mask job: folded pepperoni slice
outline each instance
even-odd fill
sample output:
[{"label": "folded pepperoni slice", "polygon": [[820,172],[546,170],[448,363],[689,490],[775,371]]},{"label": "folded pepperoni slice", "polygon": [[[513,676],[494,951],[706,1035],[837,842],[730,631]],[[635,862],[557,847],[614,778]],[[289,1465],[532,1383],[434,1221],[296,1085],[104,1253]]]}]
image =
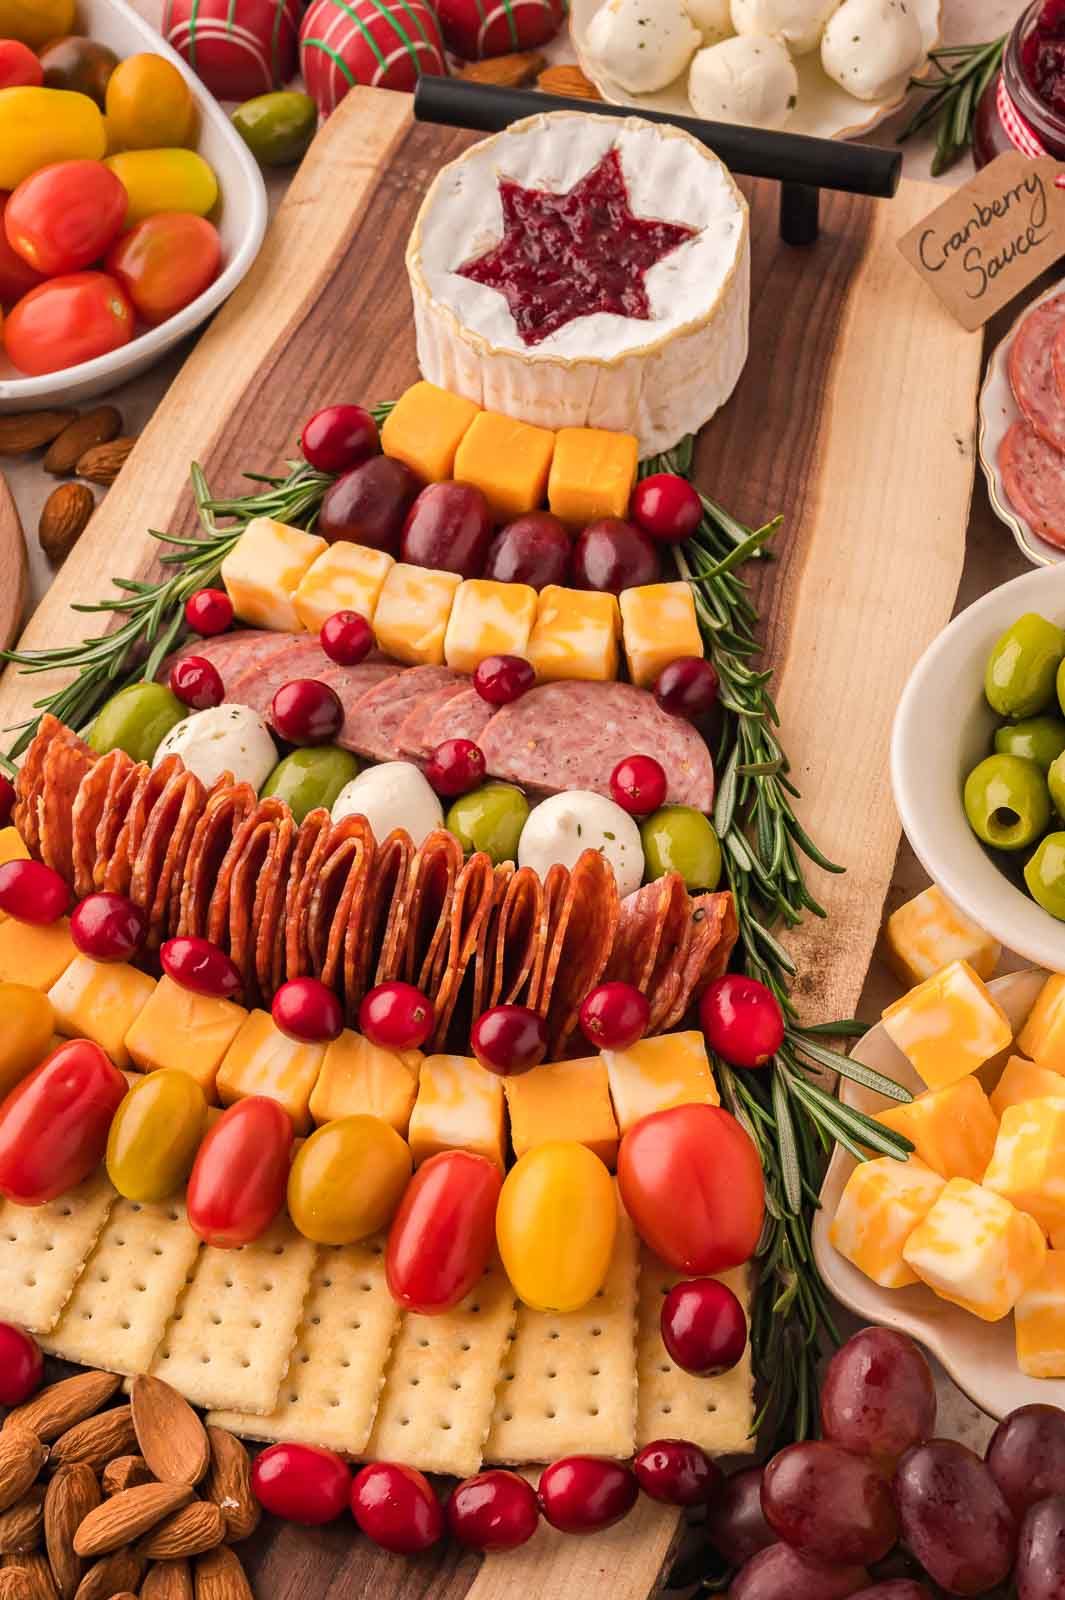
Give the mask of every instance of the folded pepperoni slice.
[{"label": "folded pepperoni slice", "polygon": [[415,853],[411,866],[404,912],[406,923],[402,977],[431,996],[440,983],[449,952],[450,915],[457,882],[463,867],[463,853],[457,839],[445,829],[436,829],[429,834]]},{"label": "folded pepperoni slice", "polygon": [[247,783],[220,783],[213,787],[194,830],[187,856],[178,912],[177,931],[181,936],[209,937],[210,912],[222,867],[245,820],[258,801],[254,789]]},{"label": "folded pepperoni slice", "polygon": [[504,902],[495,921],[491,987],[486,1002],[486,1008],[501,1004],[518,1003],[533,973],[542,936],[546,944],[546,926],[540,931],[545,891],[537,873],[531,867],[521,867],[508,883]]},{"label": "folded pepperoni slice", "polygon": [[158,948],[169,931],[171,889],[175,876],[182,873],[198,820],[204,809],[207,797],[203,783],[191,772],[180,767],[174,773],[152,811],[132,869],[129,897],[145,911],[148,927],[148,948]]},{"label": "folded pepperoni slice", "polygon": [[316,808],[307,814],[299,829],[292,855],[286,896],[284,926],[285,948],[285,975],[287,979],[309,975],[312,969],[309,935],[309,913],[312,895],[321,863],[327,852],[333,824],[328,809]]},{"label": "folded pepperoni slice", "polygon": [[135,765],[126,752],[116,748],[99,759],[84,776],[74,802],[72,818],[72,847],[75,895],[80,899],[92,893],[95,887],[94,877],[97,855],[96,841],[99,828],[106,812],[108,799],[116,769],[121,777]]},{"label": "folded pepperoni slice", "polygon": [[45,755],[42,774],[42,789],[39,807],[39,842],[41,859],[61,875],[69,885],[73,883],[73,809],[81,782],[91,770],[96,758],[79,741],[72,743],[56,738],[50,744]]},{"label": "folded pepperoni slice", "polygon": [[516,871],[514,862],[505,862],[495,866],[492,906],[482,925],[475,954],[471,1009],[471,1021],[476,1019],[488,1008],[495,962],[496,931],[509,888]]},{"label": "folded pepperoni slice", "polygon": [[669,1008],[659,1020],[655,1032],[666,1032],[677,1026],[713,979],[724,975],[738,936],[738,927],[733,896],[728,891],[698,895],[690,901],[691,928],[678,987]]},{"label": "folded pepperoni slice", "polygon": [[444,1048],[466,975],[472,968],[483,927],[490,914],[494,898],[495,880],[492,862],[485,852],[477,852],[468,859],[458,876],[451,905],[447,957],[441,980],[435,991],[436,1020],[430,1046],[435,1052]]},{"label": "folded pepperoni slice", "polygon": [[265,1003],[270,1002],[283,981],[285,941],[284,936],[284,913],[291,859],[298,832],[297,824],[286,805],[273,826],[270,845],[258,881],[253,912],[256,985]]},{"label": "folded pepperoni slice", "polygon": [[[351,815],[334,826],[320,864],[308,911],[308,938],[313,973],[324,983],[339,992],[343,989],[348,941],[353,952],[362,943],[368,902],[368,888],[376,847],[371,825],[363,815]],[[348,996],[349,1021],[353,1019],[352,1001]]]},{"label": "folded pepperoni slice", "polygon": [[179,756],[167,756],[157,767],[137,767],[137,782],[133,789],[128,808],[105,868],[102,887],[107,892],[129,895],[131,889],[133,868],[153,812],[174,776],[184,769]]},{"label": "folded pepperoni slice", "polygon": [[50,751],[57,744],[79,750],[94,763],[97,758],[90,747],[69,728],[49,713],[44,713],[36,734],[27,749],[16,782],[16,803],[11,817],[31,855],[39,856],[41,844],[41,802],[45,781],[45,766]]},{"label": "folded pepperoni slice", "polygon": [[572,870],[557,928],[553,933],[538,1006],[548,1022],[549,1059],[560,1058],[578,1023],[579,1008],[586,995],[600,981],[607,967],[618,926],[619,902],[613,870],[599,851],[588,849],[581,854]]},{"label": "folded pepperoni slice", "polygon": [[404,830],[393,830],[378,848],[374,859],[368,891],[366,938],[360,958],[355,992],[363,993],[382,983],[391,981],[400,976],[405,952],[406,912],[409,874],[414,856],[413,840]]},{"label": "folded pepperoni slice", "polygon": [[536,936],[534,961],[525,1004],[546,1016],[546,1004],[541,1003],[547,965],[555,936],[559,928],[569,884],[569,869],[560,863],[555,863],[549,869],[543,884],[539,923]]}]

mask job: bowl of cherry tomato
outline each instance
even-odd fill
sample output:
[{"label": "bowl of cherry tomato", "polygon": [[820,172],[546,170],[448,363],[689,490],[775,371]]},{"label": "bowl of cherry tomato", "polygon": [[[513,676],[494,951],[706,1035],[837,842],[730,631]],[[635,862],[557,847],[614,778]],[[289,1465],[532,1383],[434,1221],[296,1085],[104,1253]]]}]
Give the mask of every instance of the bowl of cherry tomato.
[{"label": "bowl of cherry tomato", "polygon": [[[0,355],[0,411],[22,411],[43,405],[74,404],[123,384],[148,368],[207,319],[239,284],[259,252],[268,219],[267,195],[258,164],[216,100],[164,40],[125,0],[78,0],[69,36],[50,42],[0,40],[0,82],[0,200],[0,303],[4,312]],[[44,0],[64,11],[59,30],[64,31],[68,0]]]}]

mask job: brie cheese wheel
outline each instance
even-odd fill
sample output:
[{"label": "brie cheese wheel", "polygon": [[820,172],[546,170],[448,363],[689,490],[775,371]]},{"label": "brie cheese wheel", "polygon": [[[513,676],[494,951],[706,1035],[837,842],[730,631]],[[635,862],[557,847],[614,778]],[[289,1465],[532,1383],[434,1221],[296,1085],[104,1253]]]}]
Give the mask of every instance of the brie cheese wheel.
[{"label": "brie cheese wheel", "polygon": [[797,56],[816,50],[829,18],[840,4],[840,0],[731,0],[731,17],[736,32],[742,35],[771,35],[777,37]]},{"label": "brie cheese wheel", "polygon": [[796,69],[785,45],[778,38],[767,36],[737,36],[705,48],[696,54],[690,71],[688,89],[691,105],[698,116],[713,120],[774,129],[784,127],[797,103],[799,85]]},{"label": "brie cheese wheel", "polygon": [[903,88],[906,80],[923,55],[923,39],[912,0],[845,0],[827,24],[821,43],[821,61],[826,74],[845,90],[860,99],[871,101],[880,100]]},{"label": "brie cheese wheel", "polygon": [[587,28],[587,51],[592,64],[632,94],[653,92],[667,86],[683,73],[700,42],[700,35],[689,16],[683,0],[605,0]]},{"label": "brie cheese wheel", "polygon": [[[550,429],[589,426],[634,434],[642,457],[666,450],[707,421],[729,397],[741,373],[748,351],[750,248],[747,204],[720,159],[680,129],[631,119],[559,111],[531,117],[476,145],[438,174],[419,212],[407,250],[420,367],[425,378],[484,407]],[[573,228],[557,198],[611,183],[611,227]],[[537,230],[541,219],[549,242],[532,266],[537,292],[529,294],[525,260],[513,293],[482,280],[505,277],[508,250],[520,255]],[[617,227],[627,225],[650,259],[643,269],[612,247]],[[563,259],[568,248],[596,252],[595,272],[577,271]]]}]

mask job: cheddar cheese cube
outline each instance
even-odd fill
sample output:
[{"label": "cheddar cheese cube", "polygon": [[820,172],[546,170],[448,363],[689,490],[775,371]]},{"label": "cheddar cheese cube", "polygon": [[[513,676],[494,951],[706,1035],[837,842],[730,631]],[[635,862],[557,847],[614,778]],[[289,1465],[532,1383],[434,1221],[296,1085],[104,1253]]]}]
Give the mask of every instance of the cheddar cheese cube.
[{"label": "cheddar cheese cube", "polygon": [[417,1092],[421,1053],[414,1050],[401,1054],[375,1045],[358,1033],[346,1028],[339,1037],[327,1045],[321,1071],[310,1097],[309,1107],[312,1118],[319,1125],[338,1118],[358,1114],[372,1115],[388,1123],[401,1135],[406,1135]]},{"label": "cheddar cheese cube", "polygon": [[696,1103],[719,1105],[720,1101],[708,1059],[703,1035],[697,1029],[642,1039],[625,1050],[602,1050],[602,1057],[607,1072],[609,1088],[619,1132],[623,1135],[644,1116],[676,1105]]},{"label": "cheddar cheese cube", "polygon": [[288,1111],[298,1135],[311,1131],[309,1100],[324,1061],[325,1045],[296,1040],[278,1029],[269,1013],[254,1009],[243,1022],[219,1067],[216,1082],[218,1098],[225,1107],[243,1098],[262,1095],[277,1101]]},{"label": "cheddar cheese cube", "polygon": [[23,922],[13,917],[0,919],[0,981],[21,983],[42,991],[49,990],[75,959],[78,952],[70,936],[69,919],[63,918],[52,924],[39,926]]},{"label": "cheddar cheese cube", "polygon": [[1015,1308],[1015,1334],[1018,1366],[1027,1376],[1048,1379],[1065,1377],[1065,1251],[1053,1249],[1047,1253],[1041,1272],[1020,1297]]},{"label": "cheddar cheese cube", "polygon": [[455,595],[444,641],[444,655],[447,666],[456,671],[472,674],[483,660],[492,655],[505,654],[525,657],[537,612],[538,596],[535,590],[523,584],[473,579],[461,583]]},{"label": "cheddar cheese cube", "polygon": [[1041,1066],[1065,1074],[1065,975],[1056,974],[1049,977],[1041,989],[1036,1001],[1017,1038],[1018,1050]]},{"label": "cheddar cheese cube", "polygon": [[1045,1234],[1051,1234],[1065,1226],[1065,1098],[1031,1100],[1005,1108],[991,1160],[983,1179],[984,1186],[1003,1197],[1035,1219]]},{"label": "cheddar cheese cube", "polygon": [[[28,859],[29,853],[16,827],[11,826],[0,829],[0,866],[11,860]],[[0,910],[0,923],[6,918],[7,913]]]},{"label": "cheddar cheese cube", "polygon": [[663,668],[678,657],[687,656],[701,657],[704,652],[691,589],[687,582],[669,582],[624,589],[620,597],[623,644],[630,677],[633,683],[645,688],[653,686]]},{"label": "cheddar cheese cube", "polygon": [[529,1072],[504,1080],[511,1125],[511,1140],[516,1158],[540,1144],[557,1140],[570,1140],[586,1145],[609,1167],[615,1167],[619,1140],[618,1127],[611,1103],[606,1063],[599,1056],[536,1066]]},{"label": "cheddar cheese cube", "polygon": [[409,665],[428,664],[442,665],[444,661],[444,642],[455,595],[463,580],[457,573],[428,569],[404,563],[396,563],[388,571],[381,590],[374,619],[374,630],[379,648],[387,654]]},{"label": "cheddar cheese cube", "polygon": [[951,904],[936,886],[931,886],[895,911],[888,919],[885,931],[885,947],[890,964],[897,977],[908,989],[923,982],[956,960],[966,960],[981,979],[988,980],[993,976],[1001,951],[1000,944]]},{"label": "cheddar cheese cube", "polygon": [[164,975],[127,1033],[124,1044],[133,1063],[141,1071],[148,1072],[170,1068],[185,1071],[195,1079],[210,1102],[215,1099],[218,1068],[249,1014],[243,1007],[231,1001],[196,993]]},{"label": "cheddar cheese cube", "polygon": [[446,480],[455,476],[455,458],[460,443],[481,409],[476,403],[421,380],[406,391],[385,420],[381,430],[381,446],[384,454],[401,461],[427,483]]},{"label": "cheddar cheese cube", "polygon": [[484,1156],[503,1168],[506,1149],[505,1115],[503,1081],[470,1057],[431,1054],[422,1062],[417,1096],[407,1132],[415,1165],[444,1150],[463,1149]]},{"label": "cheddar cheese cube", "polygon": [[1047,1248],[1042,1232],[1032,1218],[989,1189],[958,1177],[946,1185],[930,1211],[911,1233],[903,1248],[904,1263],[938,1296],[986,1321],[998,1321],[1007,1315],[1041,1271]]},{"label": "cheddar cheese cube", "polygon": [[129,1066],[131,1058],[126,1043],[126,1036],[148,1003],[156,987],[156,980],[126,963],[102,963],[78,954],[48,991],[57,1031],[67,1036],[87,1038],[98,1044],[120,1069]]},{"label": "cheddar cheese cube", "polygon": [[579,527],[603,517],[625,517],[636,478],[638,462],[638,440],[632,435],[594,428],[564,428],[557,433],[548,486],[548,497],[551,511],[566,523]]},{"label": "cheddar cheese cube", "polygon": [[1000,1118],[1008,1107],[1022,1104],[1027,1101],[1065,1096],[1065,1076],[1018,1056],[1011,1056],[996,1087],[989,1098],[996,1115]]},{"label": "cheddar cheese cube", "polygon": [[913,1141],[918,1159],[943,1178],[965,1177],[974,1182],[980,1182],[992,1157],[998,1132],[998,1121],[987,1096],[978,1082],[970,1076],[937,1090],[927,1092],[908,1105],[890,1108],[876,1118]]},{"label": "cheddar cheese cube", "polygon": [[845,1186],[829,1234],[834,1247],[875,1283],[885,1288],[899,1288],[917,1282],[916,1273],[907,1266],[902,1255],[907,1239],[931,1208],[944,1187],[944,1180],[913,1157],[905,1163],[886,1157],[858,1164]]},{"label": "cheddar cheese cube", "polygon": [[540,681],[573,679],[591,681],[609,681],[617,677],[620,613],[616,597],[611,593],[575,590],[549,584],[540,593],[536,616],[526,653]]},{"label": "cheddar cheese cube", "polygon": [[254,626],[281,631],[298,631],[302,625],[294,604],[296,590],[314,562],[328,548],[324,538],[261,516],[250,522],[234,548],[223,560],[221,574],[238,618]]},{"label": "cheddar cheese cube", "polygon": [[395,561],[387,552],[339,540],[327,548],[314,562],[302,579],[294,595],[294,606],[301,626],[312,632],[319,632],[325,621],[337,611],[352,610],[372,623],[384,580]]},{"label": "cheddar cheese cube", "polygon": [[473,419],[458,447],[454,464],[454,478],[472,484],[483,492],[496,520],[505,522],[543,505],[555,447],[555,432],[495,412],[483,411]]},{"label": "cheddar cheese cube", "polygon": [[942,1087],[973,1072],[1011,1043],[1013,1030],[1006,1014],[973,969],[966,961],[955,961],[883,1011],[883,1028],[930,1088]]}]

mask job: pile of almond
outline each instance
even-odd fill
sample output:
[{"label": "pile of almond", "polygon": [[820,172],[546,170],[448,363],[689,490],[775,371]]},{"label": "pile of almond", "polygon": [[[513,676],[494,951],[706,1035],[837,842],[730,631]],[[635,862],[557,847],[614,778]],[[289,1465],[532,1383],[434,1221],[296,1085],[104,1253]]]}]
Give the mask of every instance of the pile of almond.
[{"label": "pile of almond", "polygon": [[88,1371],[45,1388],[6,1416],[0,1435],[0,1600],[128,1600],[137,1593],[145,1600],[251,1600],[252,1590],[231,1545],[249,1536],[258,1524],[259,1509],[251,1490],[250,1460],[242,1443],[226,1431],[205,1426],[183,1397],[159,1378],[136,1377],[128,1404],[111,1405],[122,1379],[103,1372]]},{"label": "pile of almond", "polygon": [[91,517],[95,502],[89,483],[107,486],[113,483],[133,448],[136,439],[122,435],[122,418],[115,406],[103,405],[79,414],[76,410],[45,410],[0,416],[0,456],[24,456],[44,448],[43,469],[54,476],[68,479],[72,474],[85,481],[63,483],[52,492],[41,511],[38,533],[42,548],[51,561],[58,563],[67,555]]}]

